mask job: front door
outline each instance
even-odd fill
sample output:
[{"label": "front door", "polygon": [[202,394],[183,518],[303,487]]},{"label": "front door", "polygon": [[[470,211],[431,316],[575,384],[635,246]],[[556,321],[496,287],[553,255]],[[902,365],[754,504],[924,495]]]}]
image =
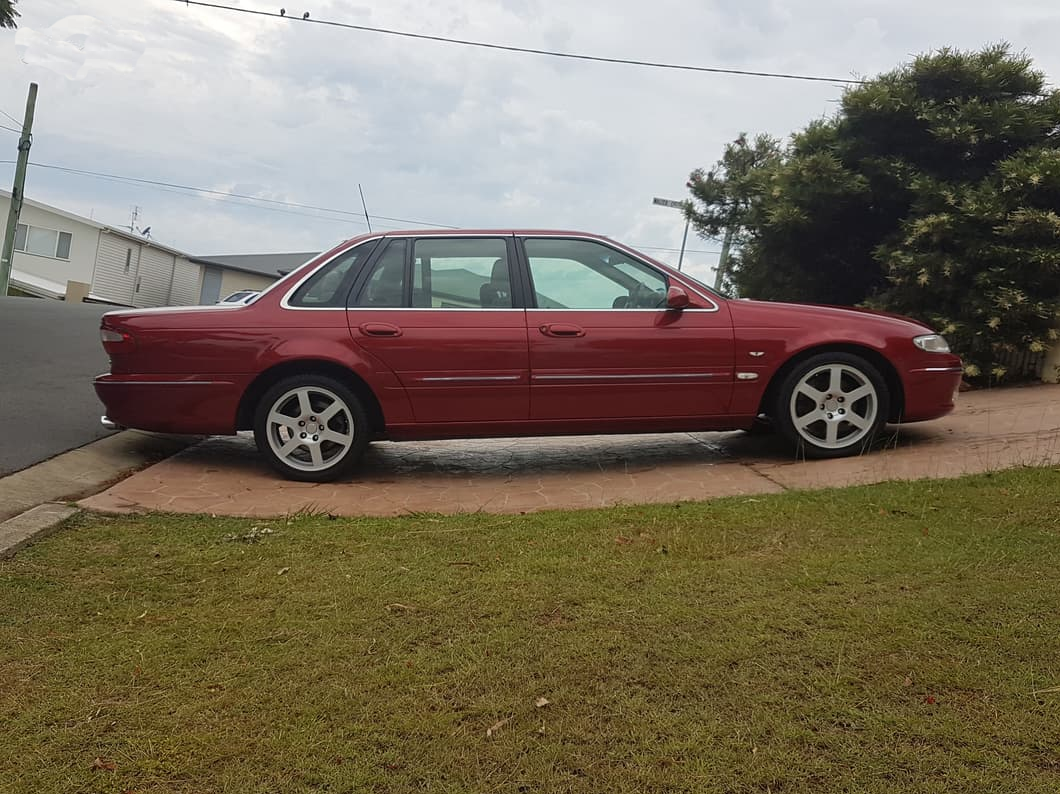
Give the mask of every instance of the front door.
[{"label": "front door", "polygon": [[454,424],[458,423],[526,421],[529,413],[529,359],[525,313],[514,302],[511,271],[515,241],[510,237],[443,237],[391,239],[379,257],[360,279],[347,312],[351,335],[356,343],[387,365],[397,376],[408,394],[417,423]]},{"label": "front door", "polygon": [[718,416],[728,413],[733,385],[733,329],[727,307],[693,294],[691,307],[678,311],[665,308],[669,278],[664,272],[621,251],[593,240],[571,238],[527,237],[522,240],[534,298],[527,316],[530,345],[531,391],[531,417],[535,420],[605,419]]}]

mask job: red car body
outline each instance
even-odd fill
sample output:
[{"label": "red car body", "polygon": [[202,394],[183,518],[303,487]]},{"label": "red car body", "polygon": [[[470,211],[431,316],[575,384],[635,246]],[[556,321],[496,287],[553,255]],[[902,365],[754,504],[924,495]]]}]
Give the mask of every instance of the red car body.
[{"label": "red car body", "polygon": [[[319,372],[343,381],[363,404],[373,438],[404,439],[746,429],[770,409],[785,376],[801,361],[823,353],[850,354],[872,365],[886,383],[886,420],[908,422],[934,419],[952,410],[961,375],[961,360],[950,352],[924,350],[912,340],[933,334],[931,329],[911,319],[842,308],[725,299],[684,274],[606,238],[579,232],[506,231],[400,232],[360,236],[322,254],[277,282],[247,305],[115,311],[105,315],[101,325],[112,369],[94,382],[109,421],[118,426],[181,434],[230,434],[254,427],[257,405],[272,383],[296,373]],[[615,307],[607,310],[539,306],[530,288],[514,296],[511,309],[367,307],[295,308],[289,302],[299,285],[351,249],[384,248],[391,240],[422,241],[460,238],[489,240],[508,247],[513,280],[526,283],[528,241],[589,241],[616,253],[613,259],[640,263],[679,297],[673,303],[652,309]]]}]

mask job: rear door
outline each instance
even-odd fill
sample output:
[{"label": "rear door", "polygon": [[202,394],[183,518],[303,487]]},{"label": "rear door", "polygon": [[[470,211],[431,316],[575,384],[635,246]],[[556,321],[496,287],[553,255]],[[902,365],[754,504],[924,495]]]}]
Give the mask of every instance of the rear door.
[{"label": "rear door", "polygon": [[513,288],[514,239],[509,236],[442,236],[392,239],[356,284],[346,315],[353,341],[384,363],[397,375],[409,396],[417,423],[441,424],[525,421],[529,415],[529,356],[525,312],[516,302],[518,290]]},{"label": "rear door", "polygon": [[532,420],[605,419],[716,416],[728,413],[733,386],[733,329],[727,306],[693,294],[693,305],[680,311],[666,309],[666,293],[671,281],[666,273],[618,249],[590,239],[530,236],[521,239],[530,278],[531,302],[527,314],[530,350]]}]

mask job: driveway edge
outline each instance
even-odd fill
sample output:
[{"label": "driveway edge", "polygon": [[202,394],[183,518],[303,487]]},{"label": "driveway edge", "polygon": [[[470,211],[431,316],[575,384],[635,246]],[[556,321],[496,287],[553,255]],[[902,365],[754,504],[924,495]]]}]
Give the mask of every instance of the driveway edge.
[{"label": "driveway edge", "polygon": [[104,438],[12,474],[0,478],[0,522],[24,513],[39,505],[71,501],[102,491],[124,478],[183,449],[200,439],[196,437],[181,437],[132,431],[126,431]]},{"label": "driveway edge", "polygon": [[48,535],[67,519],[80,512],[78,508],[67,505],[54,503],[44,503],[0,523],[0,559],[11,557],[18,551],[31,543]]}]

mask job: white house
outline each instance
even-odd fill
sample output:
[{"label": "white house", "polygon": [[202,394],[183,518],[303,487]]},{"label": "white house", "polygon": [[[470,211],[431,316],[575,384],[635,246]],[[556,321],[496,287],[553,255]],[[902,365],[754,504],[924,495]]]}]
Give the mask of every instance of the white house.
[{"label": "white house", "polygon": [[[23,204],[16,233],[10,283],[13,289],[35,297],[64,299],[71,281],[74,293],[87,290],[88,300],[125,306],[144,307],[214,303],[221,297],[240,289],[264,289],[281,275],[274,265],[275,257],[305,261],[312,255],[247,255],[199,259],[133,232],[104,224],[26,198]],[[0,189],[0,222],[7,217],[11,193]],[[0,225],[0,243],[5,229]]]}]

